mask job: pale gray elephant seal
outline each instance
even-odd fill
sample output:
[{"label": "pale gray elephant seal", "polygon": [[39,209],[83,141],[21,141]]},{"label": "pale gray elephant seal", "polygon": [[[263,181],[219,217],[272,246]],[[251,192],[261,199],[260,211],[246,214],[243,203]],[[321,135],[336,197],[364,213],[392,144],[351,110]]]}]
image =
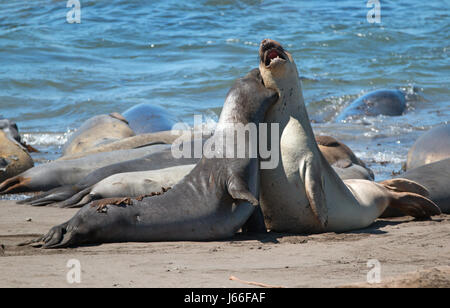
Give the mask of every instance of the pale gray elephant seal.
[{"label": "pale gray elephant seal", "polygon": [[124,117],[117,113],[110,113],[112,114],[94,116],[86,121],[71,135],[66,143],[63,147],[62,152],[63,156],[73,155],[102,145],[136,135],[128,125],[128,123]]},{"label": "pale gray elephant seal", "polygon": [[174,125],[177,121],[175,117],[170,115],[164,108],[154,105],[146,103],[142,103],[134,106],[121,113],[128,122],[131,128],[137,135],[147,133],[151,133],[155,132],[171,130]]},{"label": "pale gray elephant seal", "polygon": [[380,115],[395,116],[399,116],[403,114],[406,109],[406,101],[405,94],[398,90],[378,90],[370,92],[358,98],[343,110],[337,118],[336,121],[341,121],[350,118],[365,116],[376,116]]},{"label": "pale gray elephant seal", "polygon": [[[70,220],[51,229],[48,234],[36,241],[43,243],[43,248],[57,248],[92,243],[140,241],[138,242],[180,240],[217,240],[231,237],[240,229],[252,214],[258,202],[259,186],[259,159],[249,157],[248,153],[252,143],[247,137],[245,144],[239,144],[247,150],[246,158],[203,158],[187,176],[170,190],[160,195],[144,198],[140,200],[123,199],[87,204]],[[264,118],[265,112],[277,99],[276,92],[266,89],[263,85],[258,70],[254,70],[245,77],[237,81],[228,93],[216,130],[209,144],[217,143],[212,153],[220,156],[225,149],[217,145],[224,142],[224,136],[234,132],[237,124],[255,123],[257,126]]]},{"label": "pale gray elephant seal", "polygon": [[409,151],[407,160],[406,169],[408,170],[416,168],[421,166],[427,164],[448,158],[450,158],[450,124],[446,124],[435,127],[419,137]]},{"label": "pale gray elephant seal", "polygon": [[[266,115],[266,123],[280,123],[280,164],[274,169],[261,169],[261,190],[260,203],[268,229],[278,232],[303,233],[332,232],[343,232],[368,227],[389,206],[398,207],[409,214],[419,217],[427,217],[440,213],[439,208],[430,200],[416,193],[426,191],[418,184],[401,178],[386,185],[366,180],[347,180],[343,182],[322,155],[315,140],[313,132],[303,99],[300,79],[292,56],[277,42],[270,40],[263,40],[260,47],[260,70],[265,86],[278,92],[279,98],[276,104],[269,109]],[[405,188],[413,190],[415,193],[405,192]]]},{"label": "pale gray elephant seal", "polygon": [[[405,173],[401,175],[401,177],[418,183],[427,189],[429,193],[428,198],[438,205],[442,212],[445,213],[450,214],[450,158],[421,166],[417,168],[409,170]],[[382,217],[390,217],[403,216],[403,213],[393,208],[389,208],[383,213]]]},{"label": "pale gray elephant seal", "polygon": [[368,168],[362,160],[358,158],[348,146],[341,142],[330,136],[316,136],[315,138],[319,148],[324,157],[339,175],[341,179],[361,179],[374,180],[374,175],[371,169]]},{"label": "pale gray elephant seal", "polygon": [[135,198],[144,195],[160,192],[162,188],[168,188],[175,185],[195,167],[195,164],[177,166],[154,170],[120,173],[112,175],[85,189],[78,193],[72,200],[65,202],[60,206],[67,207],[80,207],[94,200],[111,198],[128,197]]}]

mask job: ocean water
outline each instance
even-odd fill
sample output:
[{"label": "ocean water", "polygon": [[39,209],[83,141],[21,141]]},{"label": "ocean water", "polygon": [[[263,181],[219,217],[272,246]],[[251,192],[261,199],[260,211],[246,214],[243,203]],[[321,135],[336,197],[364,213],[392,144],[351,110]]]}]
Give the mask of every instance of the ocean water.
[{"label": "ocean water", "polygon": [[[371,9],[365,0],[322,1],[262,0],[136,1],[94,1],[80,0],[81,23],[68,23],[66,15],[72,9],[66,7],[68,0],[0,1],[0,114],[17,122],[24,139],[42,151],[33,157],[39,162],[56,158],[68,135],[84,121],[97,114],[123,111],[138,103],[151,103],[163,107],[181,121],[192,123],[194,114],[202,114],[209,120],[217,120],[227,92],[234,80],[258,65],[258,44],[264,38],[274,38],[293,54],[303,80],[304,96],[315,133],[332,135],[347,144],[372,167],[378,180],[387,178],[400,168],[413,141],[425,131],[450,120],[450,0],[380,1],[381,23],[368,23],[367,14]],[[408,112],[398,117],[377,117],[339,123],[334,121],[339,112],[354,99],[367,92],[382,88],[401,89],[407,93]]]}]

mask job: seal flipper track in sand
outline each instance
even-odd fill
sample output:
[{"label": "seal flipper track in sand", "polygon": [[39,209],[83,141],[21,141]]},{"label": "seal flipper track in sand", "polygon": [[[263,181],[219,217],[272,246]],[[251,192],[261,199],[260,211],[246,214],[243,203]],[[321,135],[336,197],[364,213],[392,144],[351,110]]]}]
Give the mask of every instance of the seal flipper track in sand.
[{"label": "seal flipper track in sand", "polygon": [[422,219],[428,218],[432,216],[441,214],[441,210],[434,202],[429,199],[429,192],[421,185],[410,180],[398,178],[397,179],[387,180],[380,183],[382,185],[391,192],[391,200],[388,206],[397,209],[407,215]]}]

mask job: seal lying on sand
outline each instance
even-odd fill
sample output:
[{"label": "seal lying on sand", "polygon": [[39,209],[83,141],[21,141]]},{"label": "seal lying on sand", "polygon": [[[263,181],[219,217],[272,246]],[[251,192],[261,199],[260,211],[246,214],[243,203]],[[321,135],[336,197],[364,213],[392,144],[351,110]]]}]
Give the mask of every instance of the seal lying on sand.
[{"label": "seal lying on sand", "polygon": [[71,185],[75,184],[83,179],[93,170],[122,161],[141,157],[170,148],[170,145],[153,145],[153,146],[136,149],[94,154],[79,159],[64,161],[54,161],[36,166],[16,176],[5,181],[0,184],[0,194],[25,192],[34,191],[47,191],[60,186],[67,185]]},{"label": "seal lying on sand", "polygon": [[[63,156],[57,160],[66,160],[77,159],[88,155],[97,153],[138,148],[158,144],[171,144],[175,141],[192,140],[197,137],[193,131],[175,130],[165,131],[138,135],[126,138],[87,150],[81,153],[74,154],[69,156]],[[202,132],[203,134],[202,138],[207,139],[213,135],[209,132]]]},{"label": "seal lying on sand", "polygon": [[[60,204],[60,207],[80,207],[94,200],[110,198],[130,197],[134,198],[145,195],[149,195],[160,192],[164,188],[169,188],[175,185],[195,167],[195,163],[188,165],[183,165],[155,170],[132,172],[120,173],[112,175],[85,189]],[[41,198],[36,200],[26,202],[32,205],[43,205],[51,198]]]},{"label": "seal lying on sand", "polygon": [[356,157],[356,156],[350,148],[343,143],[330,136],[316,136],[315,138],[320,151],[328,162],[335,170],[337,172],[341,179],[361,179],[374,180],[374,175],[371,169],[368,168],[363,161]]},{"label": "seal lying on sand", "polygon": [[[28,199],[18,202],[21,204],[29,204],[35,206],[42,206],[57,202],[62,202],[58,205],[61,207],[71,207],[79,202],[86,194],[91,186],[112,175],[120,173],[155,170],[171,167],[189,164],[194,164],[198,162],[198,158],[183,157],[176,159],[173,156],[170,146],[166,145],[164,148],[144,156],[140,158],[117,162],[94,170],[86,175],[77,182],[60,186]],[[63,165],[66,170],[68,165]]]},{"label": "seal lying on sand", "polygon": [[91,118],[83,123],[69,138],[62,150],[62,155],[65,156],[71,155],[83,152],[101,145],[136,135],[128,125],[128,123],[123,116],[117,113],[112,113],[108,115],[99,115]]},{"label": "seal lying on sand", "polygon": [[[130,199],[89,204],[85,206],[70,220],[51,229],[49,233],[37,240],[42,242],[44,248],[56,248],[91,243],[134,241],[189,240],[216,240],[231,237],[249,219],[258,203],[259,185],[259,158],[248,158],[251,143],[248,137],[246,143],[238,146],[245,146],[247,158],[209,158],[204,157],[184,179],[164,194],[145,198],[140,201]],[[258,123],[263,120],[266,109],[277,100],[276,92],[266,89],[263,85],[258,71],[254,70],[236,82],[228,94],[215,132],[209,141],[217,142],[213,153],[220,156],[224,149],[217,145],[224,142],[224,138],[230,131],[234,134],[236,124]]]},{"label": "seal lying on sand", "polygon": [[430,130],[417,139],[416,141],[409,151],[407,160],[406,169],[408,170],[416,168],[421,166],[427,164],[448,158],[450,158],[450,124],[446,124],[434,128]]},{"label": "seal lying on sand", "polygon": [[278,92],[279,98],[276,104],[269,109],[266,115],[267,123],[280,123],[280,164],[274,169],[261,169],[261,194],[260,201],[267,227],[273,231],[297,233],[313,233],[329,231],[340,232],[368,227],[388,206],[396,207],[416,217],[427,217],[440,213],[439,208],[430,200],[418,194],[405,191],[424,192],[424,188],[418,184],[404,179],[393,180],[387,185],[365,180],[348,180],[343,182],[322,155],[315,140],[303,99],[301,84],[293,57],[278,43],[271,40],[263,40],[260,47],[260,70],[265,86]]},{"label": "seal lying on sand", "polygon": [[[428,198],[438,205],[442,212],[445,213],[450,214],[450,158],[421,166],[417,168],[409,170],[405,173],[401,175],[401,177],[418,183],[427,189],[429,193]],[[400,211],[388,207],[381,217],[390,217],[403,216],[404,214]]]},{"label": "seal lying on sand", "polygon": [[377,90],[366,94],[357,99],[344,109],[337,118],[336,121],[342,121],[348,118],[351,118],[363,116],[376,116],[380,115],[395,116],[399,116],[403,114],[406,108],[406,99],[404,93],[398,90]]},{"label": "seal lying on sand", "polygon": [[10,139],[6,133],[2,130],[0,130],[0,182],[4,181],[21,173],[33,167],[34,163],[32,159],[26,150],[14,139]]},{"label": "seal lying on sand", "polygon": [[163,108],[149,104],[143,103],[134,106],[121,113],[128,122],[130,127],[137,135],[147,133],[151,133],[155,132],[171,130],[174,124],[177,122],[175,118],[170,116],[170,114]]}]

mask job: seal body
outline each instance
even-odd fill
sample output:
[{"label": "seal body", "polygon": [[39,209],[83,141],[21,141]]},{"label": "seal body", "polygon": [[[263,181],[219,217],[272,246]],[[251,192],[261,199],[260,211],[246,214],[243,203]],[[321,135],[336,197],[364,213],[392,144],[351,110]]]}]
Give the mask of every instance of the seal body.
[{"label": "seal body", "polygon": [[399,116],[403,114],[406,108],[406,101],[404,93],[398,90],[376,90],[360,97],[353,102],[343,110],[336,120],[341,121],[350,118],[365,116],[376,116],[380,115],[395,116]]},{"label": "seal body", "polygon": [[[171,187],[177,183],[195,167],[195,164],[175,166],[164,168],[159,169],[158,167],[162,166],[160,162],[155,162],[147,167],[148,171],[140,171],[120,173],[114,174],[99,181],[93,185],[89,185],[96,176],[100,176],[100,172],[106,172],[112,168],[106,168],[90,175],[87,181],[81,182],[74,186],[70,186],[62,187],[41,195],[39,197],[20,202],[29,204],[35,206],[41,206],[61,201],[59,207],[80,207],[94,200],[110,198],[129,197],[137,197],[159,193],[162,189],[166,189]],[[172,165],[170,160],[165,162]],[[172,162],[179,162],[182,160],[176,160]]]},{"label": "seal body", "polygon": [[374,180],[374,175],[371,169],[369,169],[363,161],[357,157],[349,147],[343,143],[330,136],[316,136],[315,138],[320,151],[329,164],[331,165],[338,174],[341,179],[361,179]]},{"label": "seal body", "polygon": [[38,240],[43,242],[45,248],[64,247],[89,243],[132,241],[193,240],[212,240],[230,237],[249,219],[258,203],[257,197],[259,193],[259,159],[248,156],[251,141],[247,137],[244,145],[247,150],[244,158],[216,158],[224,153],[224,148],[219,146],[230,131],[234,131],[235,124],[258,123],[263,120],[265,112],[269,106],[277,100],[277,93],[264,87],[258,71],[254,70],[245,77],[237,81],[228,94],[215,133],[208,141],[215,145],[212,158],[204,156],[191,172],[170,190],[161,195],[137,200],[121,201],[114,203],[86,204],[74,217],[64,224],[52,228],[48,234]]},{"label": "seal body", "polygon": [[[278,102],[267,111],[266,118],[267,123],[279,123],[280,127],[279,144],[280,164],[274,169],[261,170],[261,191],[260,202],[268,229],[279,232],[312,233],[329,231],[342,232],[367,227],[390,205],[405,209],[412,208],[417,209],[413,215],[424,216],[439,213],[439,209],[429,200],[421,196],[413,196],[403,191],[399,195],[395,190],[402,181],[393,183],[389,186],[365,180],[342,181],[321,153],[315,140],[303,99],[301,84],[293,57],[278,43],[271,40],[263,40],[260,49],[260,70],[265,86],[278,92],[279,96]],[[409,197],[413,199],[411,203]]]},{"label": "seal body", "polygon": [[408,170],[416,168],[426,164],[432,163],[443,159],[450,158],[450,124],[445,124],[436,127],[430,130],[419,137],[409,151],[407,160],[406,169]]},{"label": "seal body", "polygon": [[124,117],[117,113],[113,113],[108,115],[99,115],[92,118],[83,123],[69,138],[62,150],[63,157],[65,156],[77,154],[99,146],[136,135],[128,125],[128,123]]},{"label": "seal body", "polygon": [[54,161],[36,166],[20,174],[5,181],[0,184],[0,194],[5,193],[14,193],[34,191],[47,191],[63,185],[73,185],[82,180],[94,170],[116,163],[138,158],[170,148],[170,145],[154,145],[152,146],[136,149],[94,154],[79,159],[63,161]]},{"label": "seal body", "polygon": [[[169,131],[163,131],[159,132],[142,134],[126,138],[86,150],[83,152],[62,157],[57,160],[68,160],[81,158],[91,154],[121,150],[133,149],[158,144],[172,144],[174,141],[191,140],[197,137],[194,132],[181,130],[171,130]],[[202,138],[209,138],[212,134],[209,132],[202,132],[203,134]]]},{"label": "seal body", "polygon": [[4,181],[21,173],[33,167],[34,163],[32,159],[26,150],[13,138],[9,138],[8,134],[1,130],[0,131],[0,182]]},{"label": "seal body", "polygon": [[144,104],[139,104],[132,107],[123,112],[122,114],[129,124],[131,128],[137,135],[147,133],[151,133],[155,132],[171,130],[176,121],[175,117],[171,116],[166,110],[161,107],[152,104],[142,103]]}]

